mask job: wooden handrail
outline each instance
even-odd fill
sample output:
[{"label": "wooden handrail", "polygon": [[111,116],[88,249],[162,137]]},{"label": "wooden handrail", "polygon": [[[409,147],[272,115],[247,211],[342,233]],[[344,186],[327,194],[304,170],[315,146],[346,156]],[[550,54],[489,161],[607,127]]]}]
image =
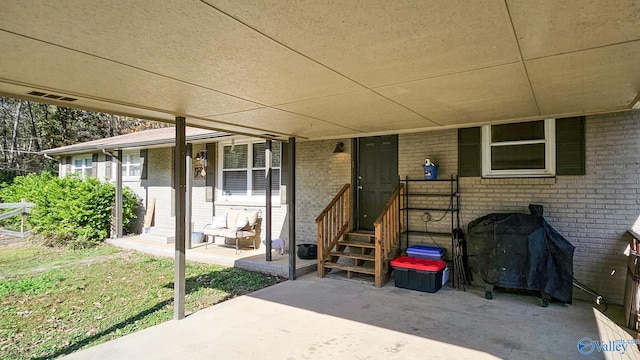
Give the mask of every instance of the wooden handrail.
[{"label": "wooden handrail", "polygon": [[335,197],[320,214],[316,219],[317,229],[317,246],[318,274],[321,278],[325,276],[324,263],[330,256],[331,252],[341,238],[350,228],[351,206],[350,191],[350,184],[345,184]]},{"label": "wooden handrail", "polygon": [[404,184],[400,183],[395,189],[394,191],[385,205],[381,213],[378,217],[374,222],[374,226],[381,223],[386,214],[389,210],[390,206],[391,207],[398,197],[402,188],[404,187]]},{"label": "wooden handrail", "polygon": [[345,192],[350,188],[350,184],[345,184],[338,193],[333,199],[318,216],[315,221],[317,224],[321,219],[336,203]]},{"label": "wooden handrail", "polygon": [[400,215],[400,210],[401,192],[403,188],[403,184],[399,184],[393,192],[379,217],[374,221],[375,237],[375,287],[381,287],[386,282],[389,271],[387,261],[391,258],[396,256],[399,252],[400,232],[402,228],[402,218]]}]

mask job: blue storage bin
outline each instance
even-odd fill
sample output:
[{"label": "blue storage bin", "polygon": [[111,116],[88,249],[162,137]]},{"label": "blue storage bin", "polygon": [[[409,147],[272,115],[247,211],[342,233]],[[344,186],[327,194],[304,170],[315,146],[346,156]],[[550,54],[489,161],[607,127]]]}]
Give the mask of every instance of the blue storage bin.
[{"label": "blue storage bin", "polygon": [[445,252],[444,248],[435,247],[423,245],[411,245],[407,250],[407,256],[412,257],[424,259],[435,260],[443,260]]}]

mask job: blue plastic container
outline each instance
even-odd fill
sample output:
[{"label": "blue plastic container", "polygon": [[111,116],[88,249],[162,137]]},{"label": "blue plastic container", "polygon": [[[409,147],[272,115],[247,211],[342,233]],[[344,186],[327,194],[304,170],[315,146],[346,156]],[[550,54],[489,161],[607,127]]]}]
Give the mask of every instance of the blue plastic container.
[{"label": "blue plastic container", "polygon": [[424,168],[424,172],[425,180],[433,180],[437,179],[438,173],[438,165],[424,165],[423,168]]},{"label": "blue plastic container", "polygon": [[441,260],[444,258],[445,250],[444,248],[434,247],[423,245],[411,245],[407,250],[407,256],[412,257],[431,260]]}]

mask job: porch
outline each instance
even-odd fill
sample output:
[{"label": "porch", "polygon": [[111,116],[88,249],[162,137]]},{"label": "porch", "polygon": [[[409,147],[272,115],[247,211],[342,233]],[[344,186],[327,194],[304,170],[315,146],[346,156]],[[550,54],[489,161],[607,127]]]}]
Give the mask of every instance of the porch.
[{"label": "porch", "polygon": [[[272,251],[272,261],[266,262],[265,257],[265,247],[263,243],[258,249],[243,248],[238,253],[234,247],[224,246],[213,244],[198,243],[192,244],[192,248],[186,250],[186,261],[205,263],[238,268],[275,275],[286,278],[289,274],[289,254],[280,255],[277,251]],[[106,240],[110,244],[125,249],[133,250],[161,257],[175,258],[175,244],[164,244],[143,239],[138,235]],[[317,268],[317,260],[296,259],[296,277],[311,272],[315,272]]]},{"label": "porch", "polygon": [[[328,281],[309,274],[294,281],[287,281],[225,302],[193,314],[181,321],[172,321],[69,355],[64,359],[113,359],[132,358],[174,359],[178,358],[269,359],[306,358],[429,359],[560,359],[605,358],[605,354],[619,358],[637,358],[640,354],[635,346],[629,346],[624,355],[614,352],[606,354],[596,351],[587,357],[578,352],[577,342],[584,337],[605,341],[632,338],[586,302],[577,301],[572,305],[551,304],[548,308],[541,308],[533,297],[505,293],[491,301],[485,300],[481,289],[471,288],[465,293],[446,287],[433,295],[397,288],[391,282],[380,288],[348,281]],[[617,321],[623,312],[619,306],[611,306],[605,314]]]}]

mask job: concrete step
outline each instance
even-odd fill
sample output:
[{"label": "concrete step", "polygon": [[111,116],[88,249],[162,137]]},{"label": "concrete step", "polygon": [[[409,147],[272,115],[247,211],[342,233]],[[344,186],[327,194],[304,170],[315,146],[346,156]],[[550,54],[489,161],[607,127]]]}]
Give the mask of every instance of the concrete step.
[{"label": "concrete step", "polygon": [[150,234],[159,235],[169,235],[174,236],[175,234],[175,229],[171,228],[154,227],[150,227],[146,233]]},{"label": "concrete step", "polygon": [[166,234],[147,233],[143,233],[140,237],[142,240],[151,241],[162,244],[173,244],[175,241],[175,235],[173,234],[170,235]]}]

